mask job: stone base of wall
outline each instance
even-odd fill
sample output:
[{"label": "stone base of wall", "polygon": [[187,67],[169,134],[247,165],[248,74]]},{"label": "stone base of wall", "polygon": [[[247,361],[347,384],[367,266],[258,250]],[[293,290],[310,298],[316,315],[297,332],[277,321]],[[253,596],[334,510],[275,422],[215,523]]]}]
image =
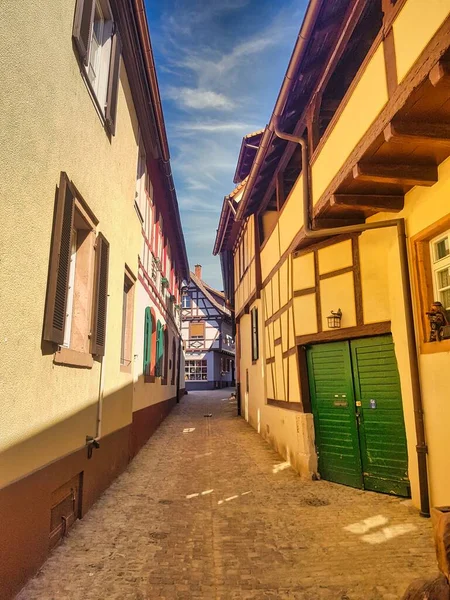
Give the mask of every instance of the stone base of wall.
[{"label": "stone base of wall", "polygon": [[0,538],[0,595],[3,600],[11,600],[31,577],[35,574],[48,557],[50,550],[49,537],[52,493],[71,480],[78,477],[81,482],[79,518],[82,518],[115,478],[123,472],[131,460],[154,432],[176,403],[176,397],[133,413],[133,423],[100,439],[100,448],[94,449],[89,460],[87,447],[79,450],[48,465],[0,490],[1,533]]}]

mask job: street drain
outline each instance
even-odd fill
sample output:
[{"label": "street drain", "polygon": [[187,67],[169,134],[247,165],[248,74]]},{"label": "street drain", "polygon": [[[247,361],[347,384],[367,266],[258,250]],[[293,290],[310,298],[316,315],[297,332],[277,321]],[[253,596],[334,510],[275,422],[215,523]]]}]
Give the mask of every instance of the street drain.
[{"label": "street drain", "polygon": [[172,500],[166,499],[161,499],[163,500],[159,500],[159,504],[168,505],[172,504],[173,502]]},{"label": "street drain", "polygon": [[300,504],[303,505],[315,507],[326,506],[330,504],[328,500],[315,497],[310,497],[300,501]]}]

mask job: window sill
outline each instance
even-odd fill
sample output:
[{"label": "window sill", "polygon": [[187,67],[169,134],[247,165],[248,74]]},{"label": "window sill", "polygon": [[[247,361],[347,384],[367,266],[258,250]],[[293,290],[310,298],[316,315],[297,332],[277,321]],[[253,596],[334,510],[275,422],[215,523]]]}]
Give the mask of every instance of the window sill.
[{"label": "window sill", "polygon": [[439,342],[438,341],[434,342],[421,342],[420,353],[423,354],[433,354],[443,352],[450,352],[450,339],[446,339]]},{"label": "window sill", "polygon": [[130,363],[127,365],[120,364],[120,372],[125,373],[131,374],[131,360]]},{"label": "window sill", "polygon": [[65,365],[74,367],[87,368],[92,368],[94,360],[91,354],[77,351],[69,348],[65,348],[61,347],[55,354],[54,359],[54,364]]}]

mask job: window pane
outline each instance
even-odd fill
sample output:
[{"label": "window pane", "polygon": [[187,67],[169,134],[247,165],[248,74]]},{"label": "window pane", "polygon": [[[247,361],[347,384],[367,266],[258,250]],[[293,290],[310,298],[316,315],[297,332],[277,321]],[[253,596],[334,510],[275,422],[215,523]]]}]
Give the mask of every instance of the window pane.
[{"label": "window pane", "polygon": [[450,310],[450,289],[447,289],[447,290],[440,292],[440,300],[445,310]]},{"label": "window pane", "polygon": [[438,277],[438,288],[441,289],[450,286],[450,267],[440,271],[437,273]]},{"label": "window pane", "polygon": [[449,255],[450,253],[449,243],[449,239],[447,236],[445,239],[439,241],[439,242],[435,243],[435,254],[436,260],[439,260]]}]

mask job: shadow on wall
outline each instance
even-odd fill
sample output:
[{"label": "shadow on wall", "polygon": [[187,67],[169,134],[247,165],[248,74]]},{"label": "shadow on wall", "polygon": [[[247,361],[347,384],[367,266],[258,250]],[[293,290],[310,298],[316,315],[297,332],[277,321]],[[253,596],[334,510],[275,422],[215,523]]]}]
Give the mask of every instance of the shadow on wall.
[{"label": "shadow on wall", "polygon": [[[92,445],[83,445],[87,435],[95,436],[98,404],[93,403],[82,410],[11,447],[0,454],[0,497],[0,512],[3,532],[0,537],[0,588],[3,600],[13,598],[29,578],[34,575],[46,559],[51,548],[77,518],[82,518],[99,497],[125,468],[168,414],[178,400],[174,397],[131,413],[131,404],[129,404],[129,423],[101,438],[97,449]],[[126,398],[132,397],[134,387],[130,384],[105,397],[103,401],[103,415],[107,417],[109,408],[115,407]],[[16,481],[7,484],[14,477]]]}]

